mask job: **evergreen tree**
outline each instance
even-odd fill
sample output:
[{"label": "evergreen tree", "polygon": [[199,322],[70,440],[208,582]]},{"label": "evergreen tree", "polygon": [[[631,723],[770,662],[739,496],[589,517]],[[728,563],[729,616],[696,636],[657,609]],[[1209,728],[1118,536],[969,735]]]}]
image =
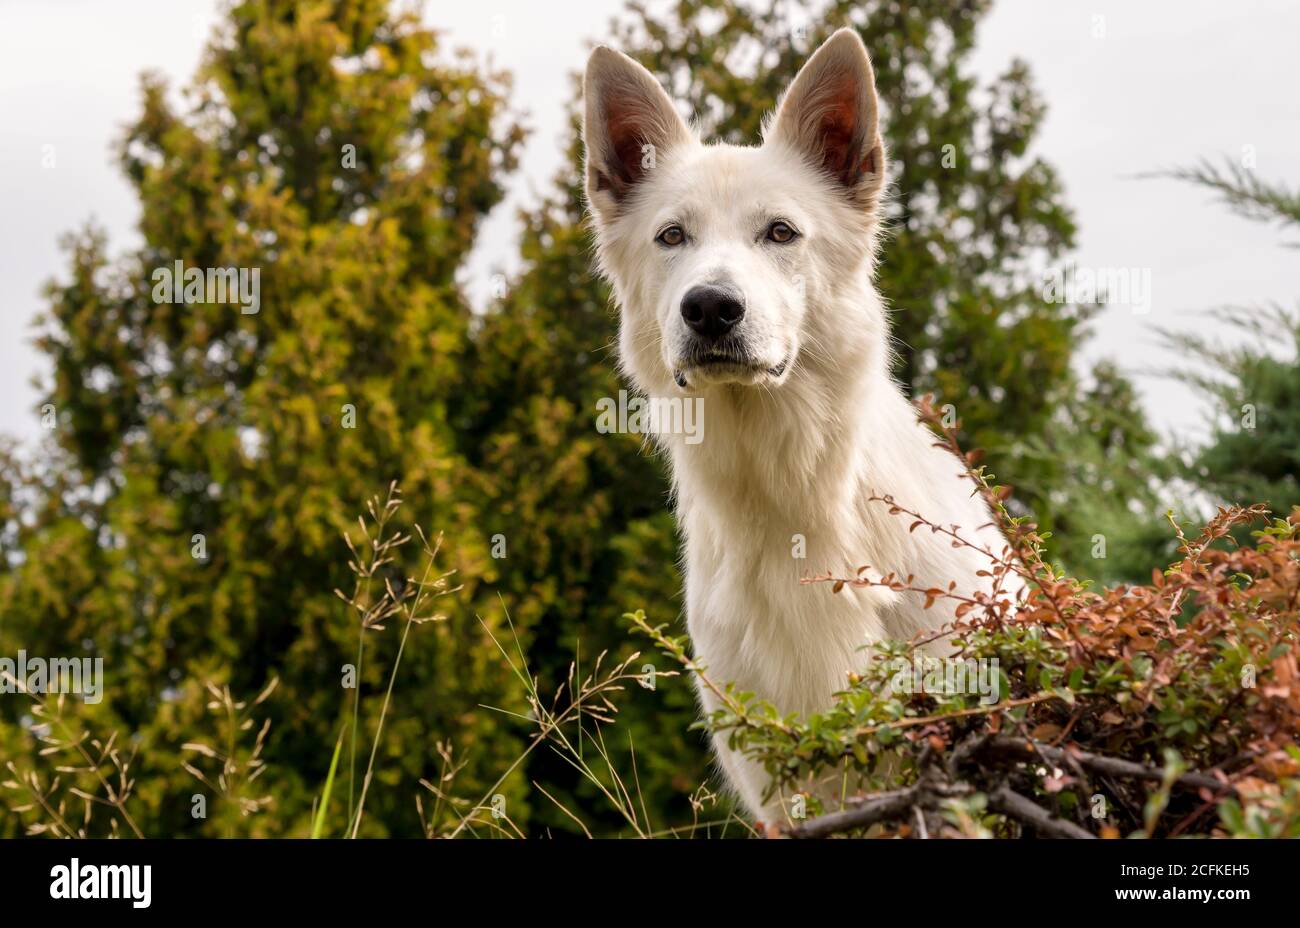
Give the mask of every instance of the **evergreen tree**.
[{"label": "evergreen tree", "polygon": [[1245,339],[1238,345],[1224,348],[1222,339],[1211,340],[1188,336],[1180,340],[1189,353],[1190,367],[1208,370],[1208,374],[1191,374],[1184,368],[1185,379],[1201,388],[1211,402],[1213,429],[1209,443],[1194,454],[1191,478],[1218,500],[1229,502],[1244,500],[1266,504],[1275,514],[1284,517],[1300,502],[1300,312],[1277,305],[1263,307],[1224,309],[1215,315]]},{"label": "evergreen tree", "polygon": [[[493,576],[488,540],[462,488],[472,482],[448,413],[463,389],[471,314],[454,280],[481,218],[502,198],[501,175],[512,168],[522,131],[507,118],[503,77],[448,59],[414,13],[393,13],[387,0],[242,0],[231,5],[180,111],[172,107],[160,78],[143,78],[143,111],[121,140],[120,162],[141,203],[141,248],[110,261],[103,234],[91,228],[70,238],[68,276],[50,285],[38,343],[54,369],[41,404],[57,420],[47,473],[31,480],[8,469],[10,498],[38,492],[31,525],[8,520],[5,552],[23,551],[0,578],[0,652],[103,657],[107,682],[98,722],[139,737],[134,810],[145,834],[302,833],[352,700],[344,667],[357,661],[359,628],[333,590],[352,588],[340,532],[349,529],[365,553],[355,520],[366,499],[397,478],[408,501],[395,524],[446,532],[442,563],[467,584],[445,622],[415,628],[407,645],[393,712],[381,743],[361,834],[421,833],[413,800],[419,777],[437,778],[439,738],[454,740],[466,791],[486,787],[522,748],[479,704],[504,702],[508,674],[473,613],[504,629],[482,583]],[[207,791],[181,769],[182,745],[203,729],[206,678],[229,686],[238,699],[254,697],[273,676],[281,686],[258,710],[272,720],[261,786],[275,803],[252,817],[232,813],[213,795],[209,819],[192,818],[190,796]],[[172,303],[163,284],[178,261],[188,269],[257,269],[261,299],[237,304],[206,291]],[[368,748],[401,629],[368,632],[357,681],[363,695],[359,743]],[[328,828],[337,835],[360,790],[364,753],[350,777],[347,752]],[[4,743],[13,751],[28,743],[18,724],[23,701],[0,702]]]},{"label": "evergreen tree", "polygon": [[[1212,311],[1212,316],[1236,337],[1207,338],[1194,333],[1163,331],[1168,344],[1186,355],[1175,374],[1210,400],[1211,440],[1195,452],[1187,477],[1221,502],[1264,503],[1277,515],[1285,518],[1300,501],[1300,311],[1276,303],[1256,307],[1231,306]],[[1251,168],[1232,161],[1219,165],[1205,160],[1194,167],[1173,171],[1167,175],[1214,192],[1235,213],[1250,220],[1275,225],[1286,233],[1300,228],[1300,190],[1288,189],[1285,184],[1265,181]]]},{"label": "evergreen tree", "polygon": [[1173,507],[1171,479],[1177,471],[1146,419],[1134,386],[1112,362],[1097,363],[1087,381],[1079,385],[1075,401],[1060,410],[1041,434],[1023,437],[1024,452],[1041,466],[1024,470],[1043,483],[1018,483],[1017,491],[1045,501],[1052,516],[1053,533],[1050,548],[1055,561],[1076,576],[1106,583],[1147,581],[1153,566],[1163,566],[1175,560],[1177,539],[1164,513]]}]

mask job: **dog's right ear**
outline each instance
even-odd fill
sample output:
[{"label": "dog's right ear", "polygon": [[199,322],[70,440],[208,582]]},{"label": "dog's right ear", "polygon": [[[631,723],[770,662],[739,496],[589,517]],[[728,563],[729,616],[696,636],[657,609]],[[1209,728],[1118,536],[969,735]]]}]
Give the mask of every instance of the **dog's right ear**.
[{"label": "dog's right ear", "polygon": [[878,100],[870,58],[859,35],[851,28],[842,28],[827,39],[805,64],[783,96],[767,137],[792,148],[821,170],[860,206],[873,210],[879,199],[885,175],[885,152],[879,129]]},{"label": "dog's right ear", "polygon": [[584,115],[583,134],[586,157],[586,197],[599,219],[615,219],[621,206],[636,186],[670,149],[689,140],[692,135],[666,93],[649,71],[628,56],[601,45],[593,50],[587,64],[584,81]]}]

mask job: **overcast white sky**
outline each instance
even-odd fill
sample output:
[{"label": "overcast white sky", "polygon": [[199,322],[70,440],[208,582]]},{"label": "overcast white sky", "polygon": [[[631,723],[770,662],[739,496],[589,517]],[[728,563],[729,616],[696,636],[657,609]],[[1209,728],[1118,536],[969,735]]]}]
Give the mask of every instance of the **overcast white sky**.
[{"label": "overcast white sky", "polygon": [[[1050,108],[1037,150],[1059,169],[1080,225],[1079,266],[1151,268],[1152,305],[1146,316],[1115,306],[1101,317],[1087,357],[1111,356],[1136,378],[1153,421],[1167,433],[1197,432],[1200,415],[1183,388],[1146,373],[1163,365],[1151,327],[1198,325],[1192,314],[1219,303],[1298,299],[1297,251],[1281,248],[1275,231],[1232,217],[1204,193],[1173,182],[1130,179],[1137,172],[1241,152],[1252,145],[1260,174],[1300,185],[1300,4],[1292,0],[1164,0],[1138,3],[1101,0],[1000,0],[982,30],[975,68],[992,76],[1017,55],[1027,59]],[[42,282],[64,271],[57,239],[92,216],[107,227],[114,253],[135,245],[139,206],[111,161],[110,145],[122,125],[138,114],[137,74],[146,67],[163,71],[177,84],[188,81],[218,6],[216,0],[0,0],[0,425],[0,432],[31,439],[37,435],[36,393],[29,383],[43,363],[28,342]],[[515,74],[515,106],[528,112],[534,130],[507,202],[490,218],[465,278],[472,294],[484,294],[492,270],[513,267],[515,208],[546,187],[560,164],[569,74],[581,68],[589,40],[602,39],[622,0],[569,0],[561,5],[530,0],[433,1],[426,9],[429,22],[446,30],[451,44],[469,46]],[[52,150],[54,167],[42,166]]]}]

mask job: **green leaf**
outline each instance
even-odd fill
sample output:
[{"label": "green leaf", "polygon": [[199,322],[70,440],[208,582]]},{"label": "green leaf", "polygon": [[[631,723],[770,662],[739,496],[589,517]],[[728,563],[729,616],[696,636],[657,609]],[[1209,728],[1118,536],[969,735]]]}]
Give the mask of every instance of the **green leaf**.
[{"label": "green leaf", "polygon": [[344,736],[347,729],[346,722],[340,730],[318,807],[316,816],[312,827],[311,838],[316,839],[321,837],[322,832],[334,781]]}]

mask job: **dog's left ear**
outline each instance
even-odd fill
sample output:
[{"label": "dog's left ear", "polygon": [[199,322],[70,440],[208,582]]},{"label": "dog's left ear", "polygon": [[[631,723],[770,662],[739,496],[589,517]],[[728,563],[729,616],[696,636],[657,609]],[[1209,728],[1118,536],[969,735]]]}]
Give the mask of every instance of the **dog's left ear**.
[{"label": "dog's left ear", "polygon": [[833,34],[806,63],[781,99],[773,125],[765,140],[791,146],[843,188],[853,201],[865,208],[876,207],[885,177],[885,153],[878,125],[878,103],[873,70],[865,46],[856,31],[844,27]]}]

